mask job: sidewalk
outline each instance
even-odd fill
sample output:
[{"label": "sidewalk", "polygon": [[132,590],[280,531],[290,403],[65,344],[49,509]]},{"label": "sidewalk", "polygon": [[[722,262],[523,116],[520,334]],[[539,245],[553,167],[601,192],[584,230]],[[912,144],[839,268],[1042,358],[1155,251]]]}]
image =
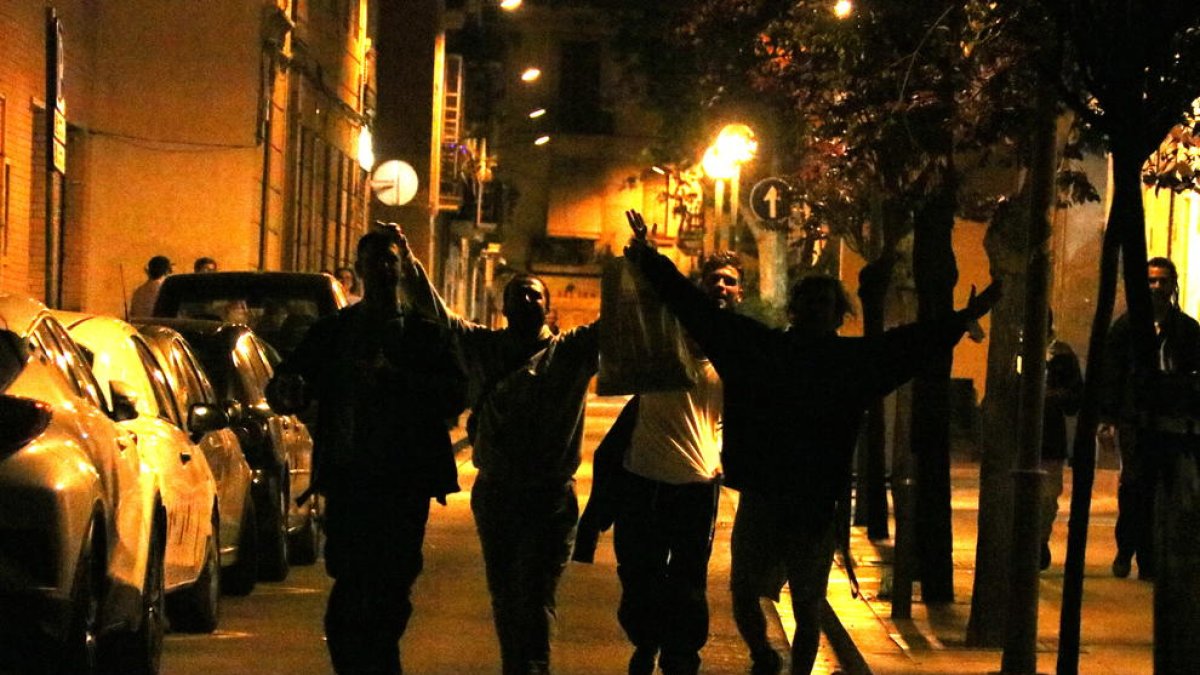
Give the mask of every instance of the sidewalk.
[{"label": "sidewalk", "polygon": [[[915,590],[911,619],[891,619],[891,604],[884,591],[890,590],[893,554],[891,541],[867,541],[864,528],[852,528],[851,547],[862,592],[859,599],[851,598],[846,572],[835,564],[831,572],[828,600],[834,612],[825,628],[847,673],[868,672],[878,675],[908,673],[986,673],[1000,671],[1002,650],[970,648],[964,644],[974,578],[978,504],[978,463],[956,459],[952,468],[955,603],[931,608],[919,603],[919,584]],[[1115,579],[1109,570],[1115,551],[1113,535],[1116,513],[1117,471],[1097,470],[1091,510],[1085,572],[1079,672],[1089,674],[1133,675],[1152,672],[1152,584],[1134,579]],[[1038,637],[1038,671],[1044,673],[1055,673],[1071,479],[1069,467],[1064,475],[1065,489],[1051,543],[1053,565],[1041,574]]]}]

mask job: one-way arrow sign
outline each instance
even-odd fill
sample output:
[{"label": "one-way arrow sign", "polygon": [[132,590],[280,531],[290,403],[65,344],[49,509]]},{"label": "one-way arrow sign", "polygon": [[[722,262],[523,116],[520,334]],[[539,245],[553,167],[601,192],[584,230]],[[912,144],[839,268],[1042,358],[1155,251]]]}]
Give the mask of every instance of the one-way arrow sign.
[{"label": "one-way arrow sign", "polygon": [[754,185],[749,196],[749,202],[751,210],[760,220],[769,221],[778,221],[786,219],[790,215],[791,205],[791,188],[783,179],[772,177],[763,180]]}]

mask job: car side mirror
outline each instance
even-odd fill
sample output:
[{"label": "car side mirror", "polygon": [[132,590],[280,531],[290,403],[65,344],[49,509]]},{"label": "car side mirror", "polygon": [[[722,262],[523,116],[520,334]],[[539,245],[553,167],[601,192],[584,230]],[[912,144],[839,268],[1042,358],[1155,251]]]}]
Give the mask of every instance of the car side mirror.
[{"label": "car side mirror", "polygon": [[119,422],[135,419],[140,415],[137,409],[138,395],[132,387],[122,381],[112,380],[110,384],[111,409],[108,414],[114,421]]},{"label": "car side mirror", "polygon": [[229,427],[229,419],[223,407],[206,403],[197,403],[190,406],[188,413],[187,430],[197,439],[207,433]]},{"label": "car side mirror", "polygon": [[233,426],[241,423],[245,416],[245,410],[243,405],[240,401],[229,399],[222,404],[230,426]]}]

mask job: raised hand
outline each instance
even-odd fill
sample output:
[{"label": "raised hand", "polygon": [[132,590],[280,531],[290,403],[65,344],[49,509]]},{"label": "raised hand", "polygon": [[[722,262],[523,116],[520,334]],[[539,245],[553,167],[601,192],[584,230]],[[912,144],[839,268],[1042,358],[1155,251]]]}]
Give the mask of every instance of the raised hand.
[{"label": "raised hand", "polygon": [[970,296],[966,305],[962,311],[963,315],[969,320],[976,320],[988,313],[999,300],[1002,294],[1002,282],[996,278],[991,284],[980,293],[976,295],[976,288],[972,285]]},{"label": "raised hand", "polygon": [[646,252],[652,250],[647,236],[649,229],[645,223],[643,216],[636,210],[628,210],[625,214],[633,235],[625,249],[625,255],[629,260],[636,262],[642,258]]}]

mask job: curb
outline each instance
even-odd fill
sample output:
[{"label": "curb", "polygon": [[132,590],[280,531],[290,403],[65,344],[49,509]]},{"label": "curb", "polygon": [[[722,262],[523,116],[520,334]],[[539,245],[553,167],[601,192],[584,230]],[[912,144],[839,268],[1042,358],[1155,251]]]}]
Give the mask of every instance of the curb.
[{"label": "curb", "polygon": [[827,599],[822,603],[821,612],[821,628],[839,661],[842,669],[848,675],[873,675],[871,670],[860,650]]}]

